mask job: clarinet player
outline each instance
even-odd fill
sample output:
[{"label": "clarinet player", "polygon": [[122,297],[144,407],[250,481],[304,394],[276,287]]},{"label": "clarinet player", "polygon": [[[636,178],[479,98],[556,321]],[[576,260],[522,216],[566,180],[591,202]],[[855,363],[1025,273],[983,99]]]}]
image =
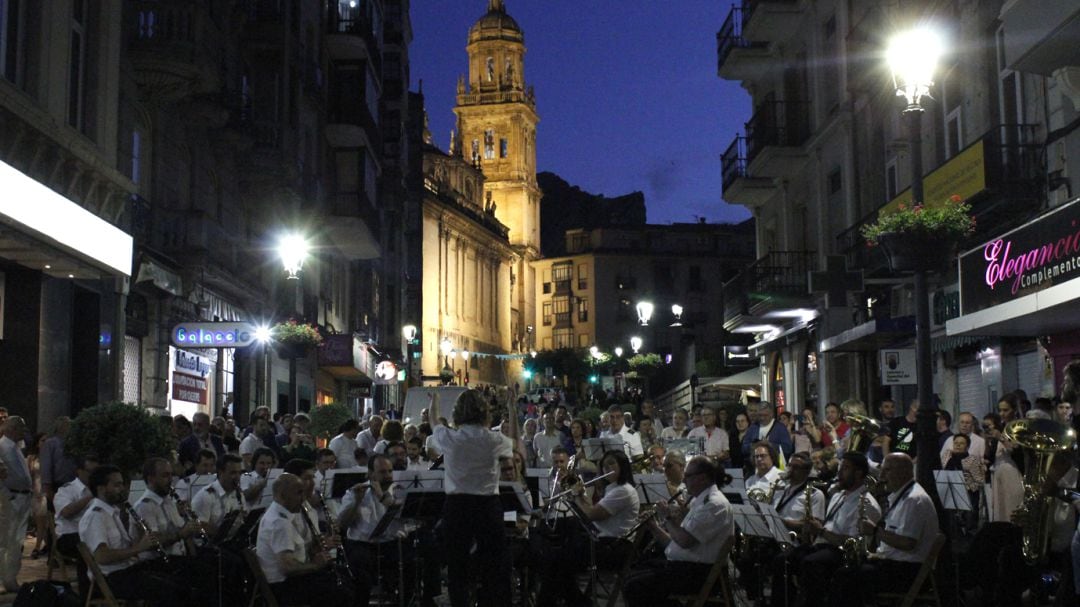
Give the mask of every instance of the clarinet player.
[{"label": "clarinet player", "polygon": [[[492,413],[484,396],[475,390],[467,390],[458,397],[452,412],[453,428],[440,424],[440,412],[437,392],[430,395],[429,417],[434,423],[432,438],[437,449],[444,457],[446,501],[442,515],[442,522],[448,568],[448,590],[453,607],[465,607],[468,603],[468,570],[471,548],[476,545],[475,560],[479,567],[482,586],[478,593],[481,605],[510,606],[511,564],[504,534],[502,506],[498,494],[498,483],[501,460],[513,458],[513,439],[492,430]],[[514,409],[515,393],[511,390],[508,396],[506,414],[511,425],[511,436],[517,437],[517,415]]]}]

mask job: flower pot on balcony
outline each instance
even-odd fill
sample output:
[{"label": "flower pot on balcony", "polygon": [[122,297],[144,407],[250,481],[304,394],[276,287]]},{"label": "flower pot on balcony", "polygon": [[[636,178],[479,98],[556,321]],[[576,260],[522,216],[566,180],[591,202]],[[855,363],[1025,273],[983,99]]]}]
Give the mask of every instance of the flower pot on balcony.
[{"label": "flower pot on balcony", "polygon": [[891,232],[882,233],[877,236],[877,243],[885,254],[892,270],[896,272],[907,271],[930,271],[937,272],[946,270],[954,253],[955,241],[945,234],[921,231]]}]

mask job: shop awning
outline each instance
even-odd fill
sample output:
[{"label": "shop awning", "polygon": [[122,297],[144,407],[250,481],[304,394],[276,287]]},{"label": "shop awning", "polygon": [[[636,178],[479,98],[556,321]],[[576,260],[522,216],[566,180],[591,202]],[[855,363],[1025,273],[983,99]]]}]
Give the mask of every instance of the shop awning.
[{"label": "shop awning", "polygon": [[949,320],[945,323],[948,336],[967,335],[1038,336],[1075,330],[1077,326],[1076,310],[1080,295],[1080,277],[1019,298]]},{"label": "shop awning", "polygon": [[846,330],[836,335],[823,339],[819,344],[819,352],[869,352],[894,345],[897,341],[911,339],[915,336],[915,321],[913,315],[896,318],[877,318]]},{"label": "shop awning", "polygon": [[761,369],[757,366],[710,383],[708,386],[756,387],[757,389],[761,384]]},{"label": "shop awning", "polygon": [[0,223],[10,229],[0,228],[0,257],[57,277],[96,278],[104,275],[131,276],[133,240],[131,236],[105,220],[8,164],[0,161]]}]

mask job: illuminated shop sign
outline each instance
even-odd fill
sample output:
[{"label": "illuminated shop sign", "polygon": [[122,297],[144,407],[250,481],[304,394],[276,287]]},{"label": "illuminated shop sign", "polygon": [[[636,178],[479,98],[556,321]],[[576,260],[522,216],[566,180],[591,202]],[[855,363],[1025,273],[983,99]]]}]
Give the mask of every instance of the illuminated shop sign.
[{"label": "illuminated shop sign", "polygon": [[992,240],[960,257],[961,314],[968,314],[1024,296],[1076,278],[1080,276],[1080,201],[1075,201],[1054,209],[1025,225]]},{"label": "illuminated shop sign", "polygon": [[173,345],[178,347],[211,348],[231,348],[248,346],[256,341],[256,329],[252,324],[244,322],[196,322],[194,323],[182,323],[173,327],[171,335]]}]

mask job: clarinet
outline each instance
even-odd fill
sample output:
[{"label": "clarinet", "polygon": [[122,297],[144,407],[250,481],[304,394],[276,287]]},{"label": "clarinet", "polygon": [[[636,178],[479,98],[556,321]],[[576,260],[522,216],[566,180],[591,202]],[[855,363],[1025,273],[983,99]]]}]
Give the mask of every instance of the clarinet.
[{"label": "clarinet", "polygon": [[[341,537],[341,532],[336,520],[329,508],[326,499],[322,499],[321,504],[321,509],[325,517],[331,535]],[[335,560],[337,565],[345,570],[351,579],[356,580],[356,576],[349,562],[343,546],[335,550]]]},{"label": "clarinet", "polygon": [[205,544],[209,544],[209,539],[204,527],[191,510],[189,504],[180,499],[174,488],[170,490],[170,495],[176,503],[178,512],[187,524],[195,524],[198,531],[198,539]]},{"label": "clarinet", "polygon": [[[305,501],[302,507],[300,515],[312,536],[319,544],[321,550],[325,552],[329,552],[329,548],[324,537],[312,523],[308,514],[310,509]],[[336,566],[332,566],[334,574],[336,587],[340,588],[344,585],[340,573]]]},{"label": "clarinet", "polygon": [[[124,507],[132,521],[138,526],[144,535],[150,535],[152,532],[142,517],[138,514],[130,503],[124,502]],[[155,538],[155,549],[158,553],[164,563],[169,564],[169,556],[160,540]]]}]

